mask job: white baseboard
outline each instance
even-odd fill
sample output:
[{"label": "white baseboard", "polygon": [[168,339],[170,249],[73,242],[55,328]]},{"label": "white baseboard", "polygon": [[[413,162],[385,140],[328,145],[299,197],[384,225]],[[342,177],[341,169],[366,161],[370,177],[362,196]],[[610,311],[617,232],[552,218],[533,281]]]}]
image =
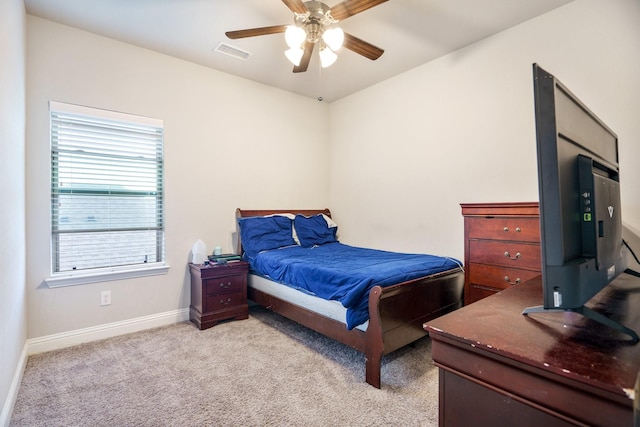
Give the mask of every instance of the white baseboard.
[{"label": "white baseboard", "polygon": [[3,405],[0,415],[0,426],[8,426],[11,418],[12,413],[18,394],[18,392],[26,365],[28,356],[28,342],[25,342],[18,364],[16,367],[7,397]]},{"label": "white baseboard", "polygon": [[189,320],[189,309],[186,308],[147,316],[85,328],[27,340],[28,354],[35,354],[72,346],[139,331],[157,327],[165,326]]}]

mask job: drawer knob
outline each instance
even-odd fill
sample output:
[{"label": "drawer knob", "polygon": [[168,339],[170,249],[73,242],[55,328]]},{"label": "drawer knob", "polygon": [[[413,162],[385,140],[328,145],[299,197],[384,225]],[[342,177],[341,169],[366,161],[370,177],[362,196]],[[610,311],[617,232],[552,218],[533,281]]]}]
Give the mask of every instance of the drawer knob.
[{"label": "drawer knob", "polygon": [[515,256],[512,257],[510,253],[507,251],[505,251],[504,256],[512,260],[515,260],[521,257],[521,253],[519,252],[516,253]]},{"label": "drawer knob", "polygon": [[506,277],[505,275],[504,279],[508,284],[512,285],[516,285],[522,282],[520,278],[516,278],[516,280],[512,282],[507,275]]},{"label": "drawer knob", "polygon": [[509,227],[505,226],[503,230],[506,232],[510,231],[509,230]]},{"label": "drawer knob", "polygon": [[227,305],[231,303],[231,298],[228,298],[226,301],[222,299],[220,300],[220,304],[223,305]]},{"label": "drawer knob", "polygon": [[521,228],[520,227],[516,227],[516,232],[521,232]]},{"label": "drawer knob", "polygon": [[231,287],[231,282],[226,283],[226,284],[223,282],[221,282],[220,285],[221,288],[225,288],[226,289],[230,287]]}]

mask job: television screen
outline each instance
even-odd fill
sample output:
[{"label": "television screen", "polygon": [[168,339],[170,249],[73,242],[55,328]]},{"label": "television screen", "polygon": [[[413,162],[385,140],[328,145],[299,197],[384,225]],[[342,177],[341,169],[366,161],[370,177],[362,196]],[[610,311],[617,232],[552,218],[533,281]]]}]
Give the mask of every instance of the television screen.
[{"label": "television screen", "polygon": [[551,74],[534,63],[533,68],[540,213],[543,295],[543,306],[525,309],[524,314],[551,310],[574,311],[629,335],[637,341],[638,337],[635,332],[588,308],[584,304],[625,270],[626,262],[622,233],[618,147],[618,136]]}]

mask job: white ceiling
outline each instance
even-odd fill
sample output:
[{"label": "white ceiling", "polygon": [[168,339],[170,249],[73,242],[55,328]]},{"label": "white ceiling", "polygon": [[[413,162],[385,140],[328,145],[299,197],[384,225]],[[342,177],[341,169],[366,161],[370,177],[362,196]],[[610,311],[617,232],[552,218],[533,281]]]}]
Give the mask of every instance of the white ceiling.
[{"label": "white ceiling", "polygon": [[[566,0],[391,0],[342,21],[340,26],[347,32],[385,50],[378,60],[372,61],[344,48],[338,52],[339,58],[331,68],[321,69],[315,51],[307,72],[293,74],[291,65],[283,54],[286,47],[283,34],[279,34],[232,40],[225,36],[225,31],[293,23],[293,14],[281,0],[24,0],[28,13],[94,33],[170,55],[225,72],[313,98],[323,97],[325,102],[331,102],[535,17],[572,1]],[[246,62],[212,51],[220,41],[253,54]],[[325,0],[329,7],[335,6],[340,0]]]}]

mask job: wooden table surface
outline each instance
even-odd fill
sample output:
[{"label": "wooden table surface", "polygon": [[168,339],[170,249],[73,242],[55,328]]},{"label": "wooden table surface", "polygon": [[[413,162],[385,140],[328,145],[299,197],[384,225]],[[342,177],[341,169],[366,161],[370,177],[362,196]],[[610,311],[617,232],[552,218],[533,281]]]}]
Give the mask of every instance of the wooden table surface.
[{"label": "wooden table surface", "polygon": [[[466,346],[491,357],[500,356],[528,369],[534,369],[541,375],[548,375],[582,383],[599,390],[632,407],[633,403],[633,390],[640,366],[640,344],[633,344],[628,336],[572,312],[548,312],[522,315],[523,309],[542,304],[542,277],[538,277],[429,322],[424,326],[435,342],[441,340],[462,348]],[[588,303],[590,307],[640,333],[640,278],[623,274]],[[434,361],[442,356],[434,345]]]}]

